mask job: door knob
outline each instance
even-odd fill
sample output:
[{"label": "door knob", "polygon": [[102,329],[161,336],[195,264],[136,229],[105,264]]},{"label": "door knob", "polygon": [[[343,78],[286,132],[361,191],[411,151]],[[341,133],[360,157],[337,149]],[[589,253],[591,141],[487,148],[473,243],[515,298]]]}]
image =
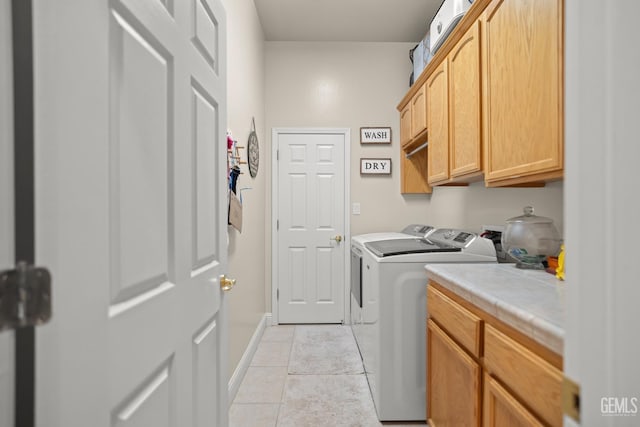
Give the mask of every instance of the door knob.
[{"label": "door knob", "polygon": [[220,278],[220,286],[223,291],[227,291],[231,290],[234,286],[236,282],[236,279],[230,279],[225,276],[226,275],[221,275]]},{"label": "door knob", "polygon": [[340,235],[338,235],[332,238],[330,238],[330,240],[334,240],[338,243],[340,243],[342,240],[342,236]]}]

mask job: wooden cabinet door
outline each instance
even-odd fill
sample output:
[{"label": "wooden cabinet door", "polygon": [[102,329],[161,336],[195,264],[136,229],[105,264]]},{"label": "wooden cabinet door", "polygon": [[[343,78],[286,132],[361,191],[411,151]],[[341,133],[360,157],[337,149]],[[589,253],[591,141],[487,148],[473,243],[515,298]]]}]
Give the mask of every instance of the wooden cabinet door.
[{"label": "wooden cabinet door", "polygon": [[406,146],[410,142],[412,138],[411,129],[411,103],[409,103],[400,111],[400,139],[402,147]]},{"label": "wooden cabinet door", "polygon": [[401,150],[400,155],[401,179],[401,194],[425,194],[432,193],[432,189],[428,184],[426,179],[427,157],[427,151],[424,149],[407,158],[405,152]]},{"label": "wooden cabinet door", "polygon": [[544,425],[538,420],[507,391],[502,387],[498,381],[486,373],[484,379],[484,418],[483,427],[541,427]]},{"label": "wooden cabinet door", "polygon": [[525,347],[491,325],[485,324],[484,333],[484,365],[485,371],[490,373],[508,387],[511,393],[526,403],[533,413],[548,425],[558,427],[562,425],[561,393],[563,376],[561,371]]},{"label": "wooden cabinet door", "polygon": [[452,178],[472,174],[476,175],[482,171],[481,154],[481,133],[480,42],[480,31],[479,20],[469,29],[449,54],[449,117],[450,125],[449,145],[450,172]]},{"label": "wooden cabinet door", "polygon": [[563,164],[563,38],[562,23],[563,17],[561,0],[494,0],[485,10],[482,28],[484,90],[483,94],[484,106],[485,179],[487,183],[524,176],[539,175],[545,178],[561,177]]},{"label": "wooden cabinet door", "polygon": [[463,350],[432,320],[428,318],[427,327],[427,369],[428,373],[427,392],[427,405],[429,425],[442,426],[458,426],[479,427],[481,422],[480,411],[481,391],[480,387],[481,375],[481,368],[478,363]]},{"label": "wooden cabinet door", "polygon": [[449,179],[449,117],[448,94],[448,59],[446,58],[431,75],[427,81],[427,123],[429,130],[428,167],[427,174],[429,184],[442,183]]},{"label": "wooden cabinet door", "polygon": [[426,108],[426,94],[425,85],[423,85],[416,93],[413,97],[410,103],[411,105],[411,134],[412,138],[416,138],[426,131],[427,127]]}]

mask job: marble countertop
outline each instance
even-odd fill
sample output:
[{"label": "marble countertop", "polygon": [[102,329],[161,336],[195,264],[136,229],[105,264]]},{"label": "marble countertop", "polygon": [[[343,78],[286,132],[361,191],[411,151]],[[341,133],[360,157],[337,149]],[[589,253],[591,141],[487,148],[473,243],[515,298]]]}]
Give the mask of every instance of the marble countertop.
[{"label": "marble countertop", "polygon": [[514,264],[426,264],[425,268],[429,278],[536,341],[558,354],[563,355],[565,299],[565,282],[558,280],[552,275],[543,271],[517,269]]}]

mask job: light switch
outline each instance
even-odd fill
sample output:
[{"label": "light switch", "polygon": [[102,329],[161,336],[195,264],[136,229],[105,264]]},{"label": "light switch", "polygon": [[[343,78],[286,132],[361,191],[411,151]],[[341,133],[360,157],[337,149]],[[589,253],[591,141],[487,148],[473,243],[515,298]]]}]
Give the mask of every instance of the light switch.
[{"label": "light switch", "polygon": [[360,215],[361,211],[361,208],[360,203],[352,203],[352,214],[355,215]]}]

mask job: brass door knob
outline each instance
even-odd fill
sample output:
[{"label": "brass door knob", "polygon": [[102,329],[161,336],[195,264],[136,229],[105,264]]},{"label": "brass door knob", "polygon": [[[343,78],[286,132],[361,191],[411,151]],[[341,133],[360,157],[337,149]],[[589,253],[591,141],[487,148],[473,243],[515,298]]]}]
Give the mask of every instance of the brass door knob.
[{"label": "brass door knob", "polygon": [[330,240],[334,240],[338,243],[340,243],[342,240],[342,236],[340,235],[338,235],[332,238],[330,238]]},{"label": "brass door knob", "polygon": [[221,275],[220,278],[220,286],[223,291],[227,291],[231,290],[234,286],[236,282],[236,280],[227,278],[225,275]]}]

